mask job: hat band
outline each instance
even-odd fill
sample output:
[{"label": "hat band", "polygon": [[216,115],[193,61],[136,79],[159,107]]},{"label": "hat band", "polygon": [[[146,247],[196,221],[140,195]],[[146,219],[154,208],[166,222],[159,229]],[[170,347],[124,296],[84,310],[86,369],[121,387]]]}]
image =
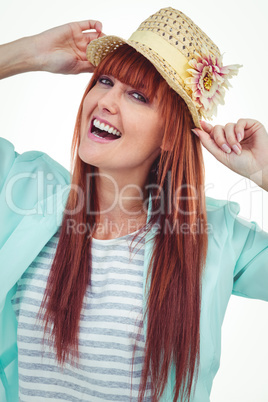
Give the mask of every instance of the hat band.
[{"label": "hat band", "polygon": [[137,31],[133,33],[129,39],[129,41],[137,42],[145,45],[151,49],[158,54],[161,58],[165,59],[181,78],[184,79],[191,75],[186,71],[190,67],[188,64],[188,59],[177,49],[160,36],[150,31]]}]

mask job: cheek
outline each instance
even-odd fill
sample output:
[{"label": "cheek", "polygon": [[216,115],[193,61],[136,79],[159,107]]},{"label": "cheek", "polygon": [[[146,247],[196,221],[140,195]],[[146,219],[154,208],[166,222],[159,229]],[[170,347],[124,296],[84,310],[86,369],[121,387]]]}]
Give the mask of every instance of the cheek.
[{"label": "cheek", "polygon": [[90,104],[90,100],[86,97],[82,105],[82,111],[81,116],[82,118],[86,116],[89,112],[91,106]]},{"label": "cheek", "polygon": [[160,112],[157,107],[150,115],[148,119],[147,117],[147,127],[151,137],[152,138],[154,139],[154,144],[158,144],[159,146],[163,143],[162,142],[164,135],[164,131],[165,123],[163,118],[161,117]]},{"label": "cheek", "polygon": [[82,106],[81,117],[81,124],[80,122],[81,130],[81,135],[82,133],[84,128],[86,117],[85,112],[86,110],[85,101]]},{"label": "cheek", "polygon": [[148,120],[147,122],[143,122],[143,123],[138,125],[138,135],[134,136],[134,144],[138,144],[138,147],[147,153],[154,153],[157,151],[161,152],[161,148],[163,139],[163,135],[164,131],[161,126],[160,124],[156,123],[148,124]]},{"label": "cheek", "polygon": [[82,105],[82,117],[84,116],[88,116],[92,111],[96,104],[96,97],[94,94],[94,88],[92,88],[88,93],[85,98]]},{"label": "cheek", "polygon": [[83,137],[88,130],[90,122],[90,117],[92,114],[95,108],[93,103],[91,99],[86,97],[82,105],[81,118],[81,122],[80,126],[81,128],[80,133],[82,139]]},{"label": "cheek", "polygon": [[163,126],[160,121],[159,123],[155,124],[152,128],[151,133],[151,137],[153,138],[153,142],[155,146],[161,147],[163,140],[164,134],[164,130]]}]

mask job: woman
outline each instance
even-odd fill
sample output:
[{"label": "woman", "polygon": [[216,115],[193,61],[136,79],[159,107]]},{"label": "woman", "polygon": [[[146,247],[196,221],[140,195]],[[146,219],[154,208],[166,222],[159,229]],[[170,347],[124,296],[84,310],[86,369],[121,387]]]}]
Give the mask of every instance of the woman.
[{"label": "woman", "polygon": [[[78,113],[73,142],[73,171],[70,188],[68,173],[45,154],[33,152],[17,155],[9,141],[1,140],[1,212],[4,223],[1,230],[1,266],[8,264],[9,270],[1,269],[1,378],[3,386],[3,399],[18,400],[18,386],[20,399],[29,401],[47,398],[66,400],[174,400],[208,401],[213,378],[219,366],[221,324],[231,293],[267,300],[267,276],[268,236],[254,226],[237,218],[238,205],[205,198],[203,164],[200,142],[221,162],[244,177],[254,178],[263,189],[268,190],[268,136],[262,124],[252,119],[240,119],[237,123],[214,127],[200,120],[202,116],[208,118],[215,114],[217,105],[223,101],[224,89],[239,66],[223,66],[218,48],[189,18],[179,11],[167,8],[149,17],[127,41],[114,37],[102,37],[100,23],[93,21],[70,24],[1,47],[1,78],[20,72],[42,69],[50,72],[75,73],[96,69],[83,97]],[[82,33],[91,27],[96,33]],[[36,191],[41,179],[43,191]],[[88,41],[87,56],[91,64],[86,61],[85,51]]]}]

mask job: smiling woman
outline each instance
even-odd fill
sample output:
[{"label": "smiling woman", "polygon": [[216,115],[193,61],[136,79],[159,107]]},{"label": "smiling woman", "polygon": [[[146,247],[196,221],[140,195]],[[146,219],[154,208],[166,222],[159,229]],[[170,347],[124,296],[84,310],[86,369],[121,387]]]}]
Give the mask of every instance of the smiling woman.
[{"label": "smiling woman", "polygon": [[1,400],[34,402],[44,400],[115,401],[208,402],[213,379],[219,367],[221,344],[221,325],[231,294],[268,301],[268,235],[252,224],[237,217],[239,205],[205,197],[202,144],[221,162],[244,177],[256,177],[256,183],[268,191],[268,136],[262,124],[252,119],[241,119],[237,122],[215,127],[202,121],[201,117],[209,119],[223,99],[230,78],[238,72],[239,65],[223,66],[219,49],[191,19],[178,10],[165,7],[144,21],[128,41],[112,36],[102,36],[100,22],[88,21],[72,23],[0,47],[0,74],[2,78],[18,73],[37,69],[62,73],[94,72],[79,106],[73,139],[71,178],[64,168],[42,152],[29,152],[19,155],[9,141],[0,138],[0,212],[3,224],[0,231],[0,266],[9,268],[0,270],[1,297],[0,356]]},{"label": "smiling woman", "polygon": [[[190,112],[178,94],[172,90],[148,60],[128,45],[124,45],[106,57],[96,69],[82,100],[78,116],[73,145],[73,149],[78,151],[75,161],[73,180],[74,190],[70,192],[65,216],[43,303],[46,307],[45,318],[47,326],[53,319],[58,361],[64,362],[69,353],[78,353],[76,332],[79,324],[79,316],[70,310],[69,294],[77,280],[77,272],[83,272],[74,304],[81,307],[89,279],[88,264],[92,240],[86,233],[78,239],[75,232],[69,234],[67,228],[71,217],[79,225],[87,221],[90,227],[103,226],[106,219],[118,222],[123,229],[120,234],[129,235],[129,222],[135,218],[135,231],[144,236],[160,222],[161,231],[156,234],[150,268],[152,272],[151,295],[148,302],[148,334],[144,373],[141,377],[141,397],[148,396],[147,383],[155,384],[155,389],[151,386],[153,394],[157,395],[167,379],[172,352],[181,355],[186,365],[190,365],[187,380],[185,368],[178,361],[178,369],[181,376],[178,381],[176,394],[184,382],[187,386],[187,392],[190,393],[196,359],[198,354],[200,309],[200,274],[206,253],[207,233],[200,231],[199,236],[188,230],[188,237],[178,237],[182,225],[189,228],[202,221],[206,227],[205,200],[202,191],[204,181],[202,156],[200,143],[190,130],[194,126]],[[94,138],[92,122],[96,119],[115,128],[121,133],[120,139],[104,142]],[[118,199],[113,209],[104,197],[108,190],[107,177],[113,178],[120,193],[128,186],[127,202],[122,206]],[[87,216],[85,205],[74,215],[72,211],[77,209],[77,186],[90,197],[90,212]],[[172,337],[168,327],[162,325],[166,318],[182,314],[189,318],[182,324],[174,319]],[[61,300],[62,310],[68,312],[68,316],[54,313],[55,300]],[[101,233],[96,230],[92,237],[102,240],[113,237],[113,233]],[[68,282],[64,280],[69,261],[74,261],[68,271]],[[161,331],[161,348],[155,334]],[[63,326],[66,319],[73,324],[67,328]],[[195,247],[195,254],[182,253]],[[164,361],[159,365],[160,355],[164,350]],[[155,361],[153,371],[149,373],[151,361]],[[140,189],[140,198],[132,189]],[[148,216],[148,197],[150,197],[150,212]],[[179,291],[181,277],[184,286]],[[169,252],[168,265],[165,257]],[[184,197],[193,201],[186,203]],[[85,177],[89,177],[85,188]],[[109,211],[103,214],[103,207]],[[178,267],[184,267],[183,274]],[[182,304],[179,299],[188,301]],[[195,291],[191,291],[189,287],[194,287]],[[154,295],[160,293],[160,299]]]}]

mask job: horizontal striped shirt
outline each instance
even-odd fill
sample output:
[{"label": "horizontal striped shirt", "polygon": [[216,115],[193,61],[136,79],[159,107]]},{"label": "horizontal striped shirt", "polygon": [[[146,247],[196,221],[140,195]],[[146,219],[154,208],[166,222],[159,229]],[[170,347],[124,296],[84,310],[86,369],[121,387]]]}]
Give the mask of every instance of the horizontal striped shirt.
[{"label": "horizontal striped shirt", "polygon": [[[43,341],[44,330],[42,324],[36,320],[44,293],[49,273],[56,249],[59,237],[58,232],[46,245],[24,274],[18,283],[17,291],[13,299],[13,305],[18,321],[19,391],[20,401],[33,402],[46,400],[81,401],[137,401],[139,387],[144,356],[144,338],[142,321],[143,303],[143,275],[144,253],[144,238],[136,237],[134,252],[130,247],[133,236],[129,235],[117,239],[107,240],[92,239],[92,264],[91,287],[88,287],[84,298],[80,321],[79,340],[79,360],[78,365],[71,365],[68,361],[62,369],[57,363],[54,349],[49,346],[47,340]],[[145,401],[150,401],[150,377],[146,393]],[[131,385],[132,359],[135,342],[136,346],[132,377],[132,390]]]}]

